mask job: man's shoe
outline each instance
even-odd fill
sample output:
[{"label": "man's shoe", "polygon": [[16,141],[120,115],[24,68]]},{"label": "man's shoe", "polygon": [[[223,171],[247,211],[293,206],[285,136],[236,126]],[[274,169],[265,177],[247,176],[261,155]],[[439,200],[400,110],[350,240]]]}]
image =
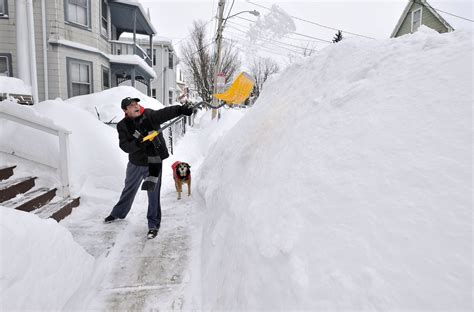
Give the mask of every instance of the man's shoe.
[{"label": "man's shoe", "polygon": [[154,229],[153,230],[149,230],[147,236],[148,239],[152,239],[156,237],[158,232],[158,230]]},{"label": "man's shoe", "polygon": [[110,223],[116,220],[117,218],[111,215],[110,215],[104,219],[104,223]]}]

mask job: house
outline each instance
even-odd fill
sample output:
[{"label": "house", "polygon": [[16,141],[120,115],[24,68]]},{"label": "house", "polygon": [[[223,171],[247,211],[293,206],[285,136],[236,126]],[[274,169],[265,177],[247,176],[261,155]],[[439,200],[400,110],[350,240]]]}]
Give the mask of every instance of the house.
[{"label": "house", "polygon": [[[36,102],[59,97],[65,99],[75,96],[92,93],[116,86],[125,81],[129,81],[134,87],[138,81],[146,86],[147,93],[151,95],[151,80],[157,77],[151,66],[151,58],[135,41],[137,34],[146,35],[149,39],[149,47],[156,31],[139,3],[135,1],[119,0],[58,0],[54,1],[0,0],[0,74],[20,78],[32,87],[32,92]],[[131,42],[117,40],[123,32],[134,34]]]},{"label": "house", "polygon": [[409,0],[396,26],[391,35],[392,38],[415,32],[422,24],[441,33],[450,32],[454,30],[454,29],[439,12],[435,9],[425,0]]},{"label": "house", "polygon": [[[140,37],[136,41],[140,48],[145,51],[147,54],[152,56],[152,67],[158,76],[151,81],[150,87],[151,91],[150,96],[156,99],[165,105],[169,105],[175,103],[180,94],[177,85],[177,66],[179,62],[175,49],[173,47],[172,42],[166,39],[158,37],[155,37],[152,42],[152,49],[150,49],[149,42]],[[138,85],[136,88],[145,93],[144,89],[145,85]],[[132,41],[128,33],[122,40],[125,41]],[[124,83],[124,85],[130,85],[130,81]]]}]

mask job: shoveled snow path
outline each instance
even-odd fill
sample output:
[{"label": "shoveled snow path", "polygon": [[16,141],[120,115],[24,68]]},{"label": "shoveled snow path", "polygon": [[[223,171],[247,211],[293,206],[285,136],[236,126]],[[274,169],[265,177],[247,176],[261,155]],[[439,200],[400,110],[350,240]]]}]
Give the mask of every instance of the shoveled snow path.
[{"label": "shoveled snow path", "polygon": [[162,221],[158,236],[151,240],[146,239],[147,227],[146,215],[147,199],[146,193],[139,191],[132,209],[126,219],[107,224],[103,224],[103,216],[89,216],[95,219],[93,227],[78,223],[67,225],[77,241],[90,253],[97,258],[96,272],[92,287],[80,295],[76,297],[69,307],[74,308],[80,307],[89,310],[127,311],[148,310],[182,310],[184,302],[184,290],[188,279],[190,233],[189,228],[191,214],[195,211],[193,197],[183,196],[182,200],[177,200],[171,175],[165,171],[162,183],[161,205],[162,209]]}]

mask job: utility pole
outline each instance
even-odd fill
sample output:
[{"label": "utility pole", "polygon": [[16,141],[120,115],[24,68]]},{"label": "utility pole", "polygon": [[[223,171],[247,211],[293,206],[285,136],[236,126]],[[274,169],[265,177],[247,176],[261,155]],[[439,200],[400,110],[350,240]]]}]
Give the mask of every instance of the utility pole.
[{"label": "utility pole", "polygon": [[[217,76],[219,72],[220,66],[220,59],[221,47],[223,27],[223,17],[225,2],[225,0],[219,0],[218,7],[218,24],[216,40],[216,62],[214,70],[213,85],[213,94],[217,93]],[[217,113],[217,109],[212,109],[212,119],[216,118]],[[218,106],[218,100],[214,96],[213,101],[213,106]]]}]

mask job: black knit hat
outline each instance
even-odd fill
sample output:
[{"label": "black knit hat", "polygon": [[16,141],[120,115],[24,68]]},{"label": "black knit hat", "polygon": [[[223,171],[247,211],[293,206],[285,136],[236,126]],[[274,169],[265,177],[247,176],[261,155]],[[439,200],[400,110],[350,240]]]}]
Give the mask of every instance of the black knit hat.
[{"label": "black knit hat", "polygon": [[121,103],[121,108],[125,110],[127,107],[127,106],[131,104],[133,100],[134,101],[138,102],[141,100],[138,98],[133,98],[127,97],[123,99]]}]

